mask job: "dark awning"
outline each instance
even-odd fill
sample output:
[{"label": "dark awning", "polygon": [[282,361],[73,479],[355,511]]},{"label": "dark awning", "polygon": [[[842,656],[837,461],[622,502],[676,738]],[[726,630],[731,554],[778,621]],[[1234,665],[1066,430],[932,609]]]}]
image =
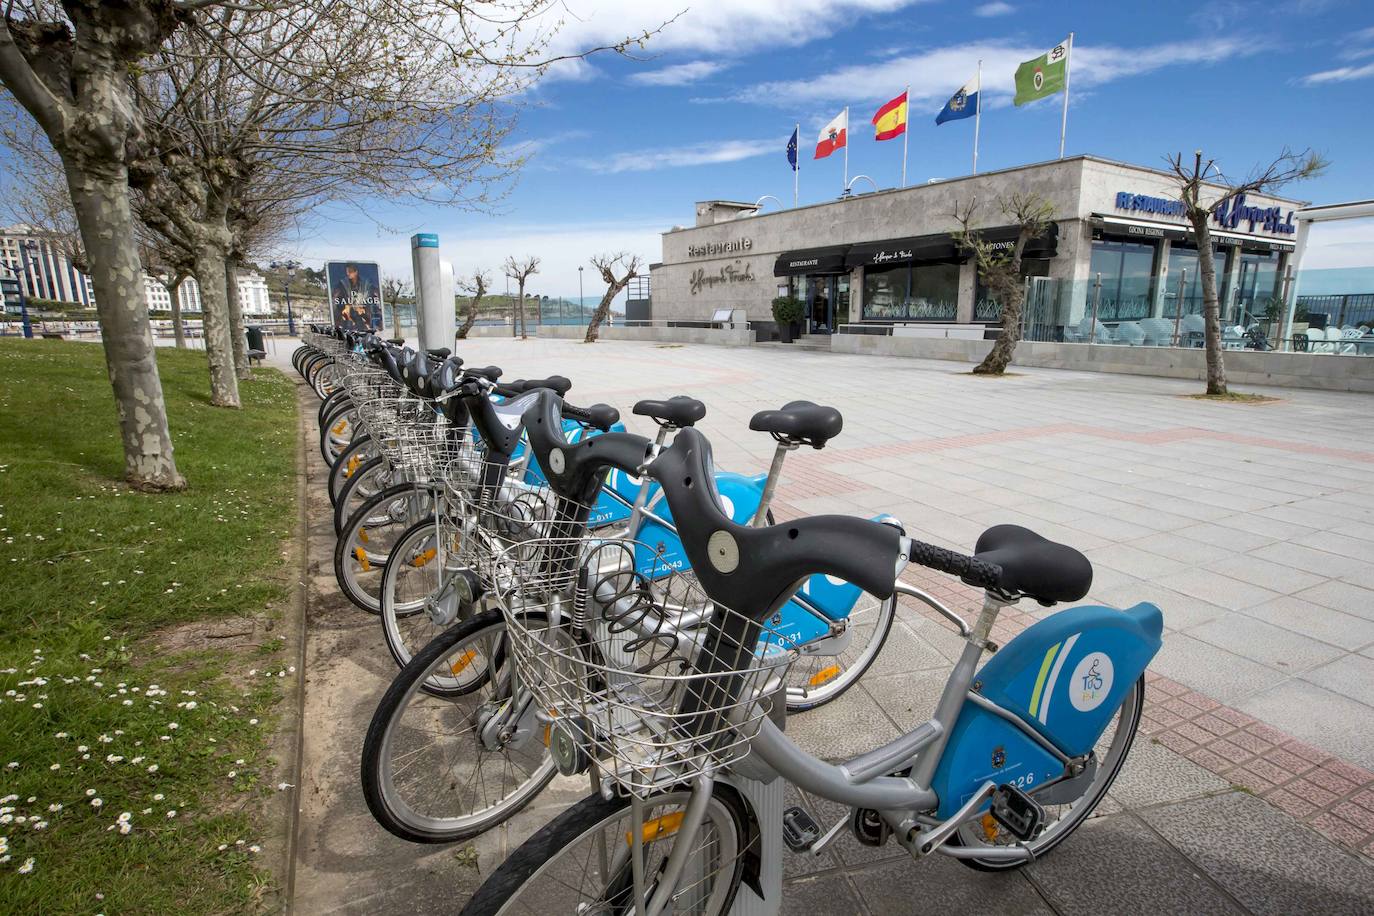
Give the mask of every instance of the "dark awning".
[{"label": "dark awning", "polygon": [[917,261],[950,260],[958,256],[952,237],[946,233],[914,237],[910,237],[856,244],[849,251],[846,262],[849,267],[883,267],[907,264]]},{"label": "dark awning", "polygon": [[785,276],[818,273],[839,273],[847,271],[845,257],[851,246],[844,245],[785,252],[775,262],[774,276]]}]

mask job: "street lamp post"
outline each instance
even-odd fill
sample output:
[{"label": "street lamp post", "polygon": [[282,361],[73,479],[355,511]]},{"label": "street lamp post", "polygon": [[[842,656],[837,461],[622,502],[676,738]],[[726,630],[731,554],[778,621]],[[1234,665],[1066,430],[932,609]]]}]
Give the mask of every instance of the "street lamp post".
[{"label": "street lamp post", "polygon": [[[28,239],[21,243],[20,257],[29,289],[35,289],[32,272],[30,268],[30,258],[36,258],[37,244],[33,239]],[[24,339],[32,339],[33,335],[31,320],[27,308],[27,298],[24,292],[23,284],[20,284],[20,299],[21,319]]]},{"label": "street lamp post", "polygon": [[288,327],[288,333],[289,337],[295,337],[296,333],[290,295],[290,284],[295,275],[296,269],[300,266],[298,261],[293,260],[282,262],[273,262],[270,266],[274,269],[281,268],[285,269],[284,289],[287,313]]},{"label": "street lamp post", "polygon": [[578,267],[579,277],[579,308],[578,312],[579,322],[583,314],[584,306],[583,281],[583,273],[584,269],[583,265]]}]

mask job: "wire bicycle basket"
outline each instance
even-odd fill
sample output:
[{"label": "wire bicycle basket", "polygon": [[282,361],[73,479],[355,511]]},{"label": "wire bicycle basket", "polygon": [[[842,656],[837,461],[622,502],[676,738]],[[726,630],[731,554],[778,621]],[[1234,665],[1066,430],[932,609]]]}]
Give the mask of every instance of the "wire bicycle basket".
[{"label": "wire bicycle basket", "polygon": [[520,685],[532,694],[534,706],[548,726],[556,762],[566,771],[577,772],[576,762],[598,761],[602,777],[638,795],[688,780],[748,754],[748,742],[775,703],[782,703],[780,688],[797,648],[771,626],[710,600],[690,574],[675,573],[652,581],[637,570],[651,546],[626,540],[584,541],[542,544],[544,555],[562,559],[536,575],[515,576],[501,601]]}]

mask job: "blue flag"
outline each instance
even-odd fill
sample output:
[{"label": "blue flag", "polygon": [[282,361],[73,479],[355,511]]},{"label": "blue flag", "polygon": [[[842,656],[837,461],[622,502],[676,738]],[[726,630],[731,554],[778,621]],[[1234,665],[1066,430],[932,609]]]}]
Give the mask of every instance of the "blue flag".
[{"label": "blue flag", "polygon": [[978,112],[979,100],[978,78],[967,83],[954,94],[939,113],[935,120],[937,125],[950,121],[972,117]]},{"label": "blue flag", "polygon": [[787,146],[787,157],[792,170],[796,171],[798,167],[798,160],[797,156],[798,148],[798,135],[799,127],[792,134]]}]

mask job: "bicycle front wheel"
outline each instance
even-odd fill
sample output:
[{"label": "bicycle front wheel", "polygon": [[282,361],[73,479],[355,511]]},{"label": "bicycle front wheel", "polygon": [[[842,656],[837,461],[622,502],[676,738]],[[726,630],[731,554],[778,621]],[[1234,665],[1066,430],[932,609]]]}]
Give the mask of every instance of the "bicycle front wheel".
[{"label": "bicycle front wheel", "polygon": [[788,713],[798,713],[817,708],[839,697],[857,682],[876,660],[889,635],[895,614],[896,595],[882,601],[864,593],[847,620],[847,645],[838,652],[809,654],[803,646],[799,657],[788,670],[786,681],[786,703]]},{"label": "bicycle front wheel", "polygon": [[540,728],[502,740],[490,723],[510,698],[511,665],[504,619],[499,611],[490,611],[453,626],[418,652],[396,677],[375,712],[365,740],[362,759],[362,785],[370,812],[386,830],[408,841],[426,843],[452,842],[476,836],[515,815],[545,788],[556,773]]},{"label": "bicycle front wheel", "polygon": [[467,572],[459,559],[459,549],[463,535],[456,524],[440,516],[419,522],[402,534],[391,549],[384,568],[379,598],[384,635],[387,646],[399,666],[405,666],[417,652],[450,626],[436,623],[427,604],[432,601],[438,605],[439,619],[454,620],[456,615],[465,612],[452,579]]},{"label": "bicycle front wheel", "polygon": [[[525,842],[484,883],[462,911],[463,916],[543,916],[547,914],[586,913],[628,915],[636,913],[631,842],[636,829],[643,839],[645,897],[651,898],[674,845],[691,793],[681,789],[646,799],[641,823],[635,824],[630,799],[617,796],[609,800],[594,794],[568,809]],[[714,916],[727,912],[739,886],[744,867],[745,839],[743,804],[718,789],[711,798],[690,855],[675,888],[670,909],[675,916]]]}]

